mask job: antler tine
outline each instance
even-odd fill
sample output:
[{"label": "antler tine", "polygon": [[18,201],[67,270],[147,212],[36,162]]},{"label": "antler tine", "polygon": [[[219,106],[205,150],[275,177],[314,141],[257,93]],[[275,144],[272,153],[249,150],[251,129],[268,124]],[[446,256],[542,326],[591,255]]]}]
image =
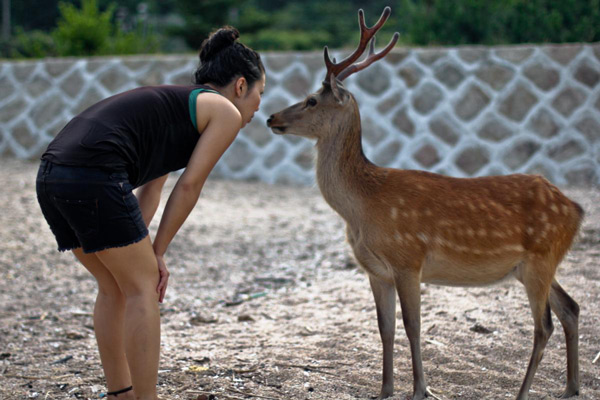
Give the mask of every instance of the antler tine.
[{"label": "antler tine", "polygon": [[378,53],[374,53],[375,36],[371,41],[370,50],[368,55],[366,59],[359,63],[350,66],[337,75],[337,77],[341,82],[350,75],[354,73],[364,69],[376,61],[382,58],[390,52],[395,45],[398,40],[399,34],[397,31],[390,42],[383,50]]},{"label": "antler tine", "polygon": [[329,56],[327,45],[324,49],[324,57],[327,70],[325,81],[329,81],[329,78],[332,73],[337,76],[359,58],[364,52],[370,40],[387,20],[391,12],[391,8],[387,6],[377,22],[374,26],[370,28],[366,26],[363,9],[359,9],[358,14],[359,14],[360,38],[360,43],[356,50],[349,56],[338,63],[332,62]]},{"label": "antler tine", "polygon": [[[391,8],[388,6],[386,6],[383,12],[378,21],[372,28],[367,28],[370,30],[374,30],[373,34],[380,29],[387,20],[389,17],[391,13]],[[364,23],[364,17],[363,19],[363,25]]]}]

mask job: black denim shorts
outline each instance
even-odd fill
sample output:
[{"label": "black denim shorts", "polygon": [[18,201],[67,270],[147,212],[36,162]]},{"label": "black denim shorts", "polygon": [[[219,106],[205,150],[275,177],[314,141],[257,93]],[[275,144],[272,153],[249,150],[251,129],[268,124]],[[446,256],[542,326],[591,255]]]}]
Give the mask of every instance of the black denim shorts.
[{"label": "black denim shorts", "polygon": [[59,252],[81,247],[85,253],[92,253],[110,248],[126,246],[140,241],[149,234],[143,219],[141,211],[126,172],[113,172],[97,168],[56,165],[43,159],[38,172],[36,186],[37,196],[42,212],[56,238]]}]

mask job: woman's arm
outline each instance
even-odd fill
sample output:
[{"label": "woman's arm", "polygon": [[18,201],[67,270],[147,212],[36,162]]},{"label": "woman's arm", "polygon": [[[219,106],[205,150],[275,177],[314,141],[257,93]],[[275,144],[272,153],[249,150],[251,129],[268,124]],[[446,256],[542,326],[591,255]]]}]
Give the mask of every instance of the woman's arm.
[{"label": "woman's arm", "polygon": [[230,101],[218,95],[213,95],[210,102],[204,101],[202,106],[204,115],[211,115],[203,130],[185,170],[177,182],[166,204],[153,245],[155,253],[161,259],[171,241],[197,202],[204,183],[209,174],[219,159],[235,138],[242,125],[242,119],[240,113]]},{"label": "woman's arm", "polygon": [[162,189],[168,177],[168,174],[165,175],[155,179],[139,187],[136,192],[136,196],[138,200],[144,221],[148,228],[159,205]]}]

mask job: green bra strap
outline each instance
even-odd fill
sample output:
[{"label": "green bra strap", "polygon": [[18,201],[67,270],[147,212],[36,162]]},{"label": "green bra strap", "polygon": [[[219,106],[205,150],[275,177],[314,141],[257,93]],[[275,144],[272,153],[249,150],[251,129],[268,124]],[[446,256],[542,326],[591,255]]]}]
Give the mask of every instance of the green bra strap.
[{"label": "green bra strap", "polygon": [[192,91],[189,96],[189,102],[188,100],[189,107],[189,111],[191,119],[193,126],[197,129],[196,107],[197,97],[199,93],[206,92],[221,94],[215,90],[200,88]]}]

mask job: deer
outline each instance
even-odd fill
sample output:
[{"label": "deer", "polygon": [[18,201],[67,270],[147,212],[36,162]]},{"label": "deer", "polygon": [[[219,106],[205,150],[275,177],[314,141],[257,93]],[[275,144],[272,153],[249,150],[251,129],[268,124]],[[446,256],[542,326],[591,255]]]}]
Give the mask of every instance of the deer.
[{"label": "deer", "polygon": [[[370,28],[366,26],[363,11],[359,10],[360,41],[355,51],[340,62],[329,58],[328,47],[324,48],[326,75],[320,89],[303,100],[270,116],[266,123],[274,134],[291,134],[316,140],[316,181],[325,201],[345,220],[347,240],[358,263],[367,272],[375,303],[379,331],[383,349],[382,385],[378,400],[393,396],[393,348],[396,320],[396,294],[399,299],[404,327],[410,346],[413,376],[413,400],[436,396],[426,383],[420,345],[420,329],[421,283],[456,286],[486,286],[513,277],[524,286],[534,321],[533,348],[525,376],[516,399],[526,400],[546,345],[553,331],[551,311],[555,313],[565,332],[567,360],[567,386],[559,398],[567,398],[579,394],[578,327],[579,307],[555,279],[557,267],[573,243],[583,219],[584,210],[541,175],[518,174],[464,178],[447,176],[424,171],[380,167],[368,160],[362,149],[360,112],[355,98],[344,86],[342,80],[364,69],[390,52],[398,40],[398,32],[383,50],[375,52],[375,35],[391,14],[391,9],[386,7],[376,24]],[[369,45],[369,51],[364,60],[357,62]]]}]

